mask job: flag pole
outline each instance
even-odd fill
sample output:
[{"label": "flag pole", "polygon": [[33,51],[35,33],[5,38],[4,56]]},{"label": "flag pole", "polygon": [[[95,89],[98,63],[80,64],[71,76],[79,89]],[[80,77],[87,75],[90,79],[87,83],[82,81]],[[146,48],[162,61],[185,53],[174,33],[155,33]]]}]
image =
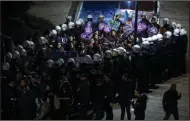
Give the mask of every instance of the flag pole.
[{"label": "flag pole", "polygon": [[135,24],[134,28],[135,32],[134,30],[134,42],[136,45],[137,41],[137,27],[138,13],[138,6],[139,2],[137,1],[136,0],[135,7],[135,22],[134,26]]}]

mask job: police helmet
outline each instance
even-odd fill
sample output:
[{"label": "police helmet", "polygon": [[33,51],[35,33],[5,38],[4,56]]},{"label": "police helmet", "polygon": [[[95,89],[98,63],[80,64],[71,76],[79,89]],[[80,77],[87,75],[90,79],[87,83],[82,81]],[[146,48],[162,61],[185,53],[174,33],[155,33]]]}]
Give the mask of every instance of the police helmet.
[{"label": "police helmet", "polygon": [[168,31],[167,30],[164,34],[164,38],[170,39],[169,38],[172,36],[172,32]]},{"label": "police helmet", "polygon": [[177,23],[173,22],[171,24],[174,29],[176,28],[176,24]]},{"label": "police helmet", "polygon": [[180,30],[182,28],[181,24],[177,24],[176,27],[176,28]]},{"label": "police helmet", "polygon": [[70,29],[74,28],[75,25],[74,22],[69,22],[68,27]]},{"label": "police helmet", "polygon": [[186,35],[185,34],[186,30],[185,29],[181,29],[180,32],[180,36]]},{"label": "police helmet", "polygon": [[132,48],[133,52],[138,53],[140,53],[141,49],[142,48],[138,45],[134,45]]},{"label": "police helmet", "polygon": [[67,62],[67,63],[71,63],[75,64],[75,60],[73,58],[69,58]]},{"label": "police helmet", "polygon": [[29,40],[25,40],[23,44],[24,49],[25,48],[29,48],[30,46],[30,41]]},{"label": "police helmet", "polygon": [[93,55],[93,60],[98,62],[102,61],[102,59],[100,55],[100,54],[97,53]]},{"label": "police helmet", "polygon": [[11,53],[9,51],[6,55],[6,57],[12,59],[13,57]]},{"label": "police helmet", "polygon": [[17,59],[20,58],[20,53],[17,51],[13,51],[12,55],[13,59]]},{"label": "police helmet", "polygon": [[53,29],[51,32],[51,36],[57,36],[57,31]]},{"label": "police helmet", "polygon": [[111,58],[112,56],[112,51],[110,50],[106,50],[105,53],[105,58]]},{"label": "police helmet", "polygon": [[92,19],[94,17],[92,15],[88,15],[87,17],[88,19]]},{"label": "police helmet", "polygon": [[66,31],[67,29],[67,25],[65,24],[63,24],[61,25],[62,31]]},{"label": "police helmet", "polygon": [[10,64],[6,62],[4,62],[2,68],[2,70],[6,71],[10,69]]},{"label": "police helmet", "polygon": [[158,40],[159,41],[163,40],[163,36],[164,35],[160,34],[155,35],[157,36]]},{"label": "police helmet", "polygon": [[27,56],[27,53],[25,49],[23,49],[20,51],[20,55],[23,57]]},{"label": "police helmet", "polygon": [[164,18],[163,20],[163,24],[169,24],[170,22],[168,18]]},{"label": "police helmet", "polygon": [[180,32],[180,30],[179,29],[175,29],[173,33],[174,36],[179,36]]},{"label": "police helmet", "polygon": [[43,45],[47,43],[47,39],[46,38],[42,36],[43,37],[40,37],[38,41],[39,43],[39,45]]},{"label": "police helmet", "polygon": [[51,68],[53,66],[54,62],[52,59],[48,59],[46,62],[46,67]]},{"label": "police helmet", "polygon": [[62,32],[61,31],[61,27],[60,26],[56,26],[55,29],[57,32],[58,33]]}]

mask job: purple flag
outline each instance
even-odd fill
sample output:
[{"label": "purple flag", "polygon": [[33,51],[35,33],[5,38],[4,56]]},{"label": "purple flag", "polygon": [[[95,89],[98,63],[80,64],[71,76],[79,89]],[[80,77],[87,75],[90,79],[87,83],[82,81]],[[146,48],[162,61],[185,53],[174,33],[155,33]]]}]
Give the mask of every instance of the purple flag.
[{"label": "purple flag", "polygon": [[105,25],[104,30],[104,32],[109,33],[111,31],[111,27],[110,27],[107,25]]},{"label": "purple flag", "polygon": [[82,39],[85,39],[87,35],[85,34],[87,33],[82,33],[81,36]]},{"label": "purple flag", "polygon": [[148,29],[148,33],[149,35],[156,34],[158,33],[158,29],[156,27],[152,27]]},{"label": "purple flag", "polygon": [[100,23],[99,26],[99,30],[103,30],[105,25],[104,23]]},{"label": "purple flag", "polygon": [[93,33],[92,32],[92,28],[90,27],[85,27],[84,33],[85,32],[87,34]]}]

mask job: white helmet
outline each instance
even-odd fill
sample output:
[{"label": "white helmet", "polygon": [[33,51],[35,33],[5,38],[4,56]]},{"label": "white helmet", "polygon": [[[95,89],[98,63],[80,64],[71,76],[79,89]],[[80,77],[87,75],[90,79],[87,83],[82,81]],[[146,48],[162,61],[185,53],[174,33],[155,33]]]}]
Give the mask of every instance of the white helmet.
[{"label": "white helmet", "polygon": [[169,38],[172,36],[172,32],[168,31],[167,30],[164,34],[164,38],[170,39]]},{"label": "white helmet", "polygon": [[147,38],[142,38],[142,41],[147,41]]},{"label": "white helmet", "polygon": [[120,49],[124,51],[124,52],[128,52],[122,47],[117,48]]},{"label": "white helmet", "polygon": [[100,54],[97,53],[93,55],[93,60],[98,62],[102,61],[102,59],[100,55]]},{"label": "white helmet", "polygon": [[17,59],[20,58],[20,53],[18,51],[14,51],[12,54],[13,59]]},{"label": "white helmet", "polygon": [[152,36],[152,41],[154,41],[158,40],[157,36],[155,35]]},{"label": "white helmet", "polygon": [[73,58],[69,58],[67,62],[68,63],[75,63],[75,60]]},{"label": "white helmet", "polygon": [[157,16],[153,16],[151,19],[151,22],[155,22],[155,24],[158,20]]},{"label": "white helmet", "polygon": [[47,39],[44,37],[40,37],[38,41],[40,45],[43,45],[47,43]]},{"label": "white helmet", "polygon": [[57,31],[53,29],[51,32],[52,37],[53,36],[57,36]]},{"label": "white helmet", "polygon": [[179,36],[180,30],[179,29],[175,29],[173,33],[175,37],[176,36]]},{"label": "white helmet", "polygon": [[176,27],[177,29],[181,29],[182,28],[181,24],[177,24]]},{"label": "white helmet", "polygon": [[151,44],[147,41],[144,41],[143,40],[142,45],[148,45]]},{"label": "white helmet", "polygon": [[92,59],[90,55],[85,55],[84,60],[84,62],[88,62],[92,61]]},{"label": "white helmet", "polygon": [[163,40],[163,36],[164,35],[160,34],[155,35],[157,36],[158,40],[159,41]]},{"label": "white helmet", "polygon": [[117,49],[113,49],[112,52],[113,50],[112,55],[113,57],[118,56],[119,52]]},{"label": "white helmet", "polygon": [[81,26],[82,25],[81,21],[77,20],[76,23],[77,26]]},{"label": "white helmet", "polygon": [[88,15],[87,17],[88,19],[92,19],[93,18],[92,15]]},{"label": "white helmet", "polygon": [[28,54],[27,53],[25,49],[23,49],[20,51],[20,55],[23,57],[24,57]]},{"label": "white helmet", "polygon": [[144,43],[143,41],[141,47],[145,48],[149,48],[148,47],[150,43],[148,41],[144,41]]},{"label": "white helmet", "polygon": [[59,59],[58,59],[56,63],[60,66],[64,64],[64,60],[61,58]]},{"label": "white helmet", "polygon": [[35,48],[35,45],[33,41],[30,41],[30,48],[33,49]]},{"label": "white helmet", "polygon": [[54,62],[52,59],[50,59],[46,61],[46,65],[49,69],[50,68],[53,66]]},{"label": "white helmet", "polygon": [[104,18],[104,15],[100,14],[99,17],[100,18]]},{"label": "white helmet", "polygon": [[60,26],[56,26],[55,29],[57,32],[58,33],[62,32],[61,31],[61,27]]},{"label": "white helmet", "polygon": [[68,27],[70,29],[74,28],[75,25],[74,22],[69,22]]},{"label": "white helmet", "polygon": [[80,18],[79,21],[81,21],[81,24],[84,25],[84,20]]},{"label": "white helmet", "polygon": [[138,45],[134,45],[132,48],[132,49],[135,53],[139,53],[141,51],[141,47]]},{"label": "white helmet", "polygon": [[148,37],[147,40],[149,42],[153,41],[152,40],[152,37]]},{"label": "white helmet", "polygon": [[105,57],[107,58],[111,58],[112,56],[112,51],[108,50],[106,50],[105,53]]},{"label": "white helmet", "polygon": [[30,46],[30,41],[29,40],[25,40],[23,44],[24,49],[25,48],[29,48]]},{"label": "white helmet", "polygon": [[177,23],[173,22],[171,23],[173,28],[175,29],[176,28],[176,24]]},{"label": "white helmet", "polygon": [[168,18],[164,18],[163,20],[163,24],[169,24],[169,22],[170,22]]},{"label": "white helmet", "polygon": [[186,29],[184,32],[184,35],[188,34],[187,33]]},{"label": "white helmet", "polygon": [[19,50],[23,49],[23,46],[22,45],[18,45],[17,48]]},{"label": "white helmet", "polygon": [[185,34],[185,29],[181,29],[180,32],[180,36],[186,35]]},{"label": "white helmet", "polygon": [[142,18],[147,18],[147,14],[145,12],[142,14]]},{"label": "white helmet", "polygon": [[2,68],[2,70],[6,71],[10,69],[10,64],[6,62],[4,62]]},{"label": "white helmet", "polygon": [[9,52],[5,55],[9,58],[12,59],[13,58],[12,53]]},{"label": "white helmet", "polygon": [[61,25],[62,31],[66,31],[67,29],[67,25],[65,24],[63,24]]},{"label": "white helmet", "polygon": [[72,20],[72,16],[67,16],[67,18],[70,22]]},{"label": "white helmet", "polygon": [[119,53],[117,54],[122,55],[126,53],[128,52],[122,47],[120,47],[116,49],[120,51],[118,51]]},{"label": "white helmet", "polygon": [[118,48],[117,47],[118,53],[118,55],[123,55],[122,50]]}]

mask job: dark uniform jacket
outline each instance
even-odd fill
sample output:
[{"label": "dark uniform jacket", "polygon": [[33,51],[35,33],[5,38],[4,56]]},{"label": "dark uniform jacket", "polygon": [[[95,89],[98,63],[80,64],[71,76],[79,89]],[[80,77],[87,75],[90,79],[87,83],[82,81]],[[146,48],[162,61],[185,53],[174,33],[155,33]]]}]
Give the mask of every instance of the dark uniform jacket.
[{"label": "dark uniform jacket", "polygon": [[119,96],[120,100],[119,98],[121,104],[125,104],[129,102],[132,98],[132,84],[131,80],[125,81],[122,80],[121,83],[120,87]]},{"label": "dark uniform jacket", "polygon": [[165,92],[163,98],[162,103],[165,111],[171,111],[177,108],[178,103],[177,100],[179,100],[181,98],[180,94],[179,96],[177,91],[175,91],[169,90]]}]

